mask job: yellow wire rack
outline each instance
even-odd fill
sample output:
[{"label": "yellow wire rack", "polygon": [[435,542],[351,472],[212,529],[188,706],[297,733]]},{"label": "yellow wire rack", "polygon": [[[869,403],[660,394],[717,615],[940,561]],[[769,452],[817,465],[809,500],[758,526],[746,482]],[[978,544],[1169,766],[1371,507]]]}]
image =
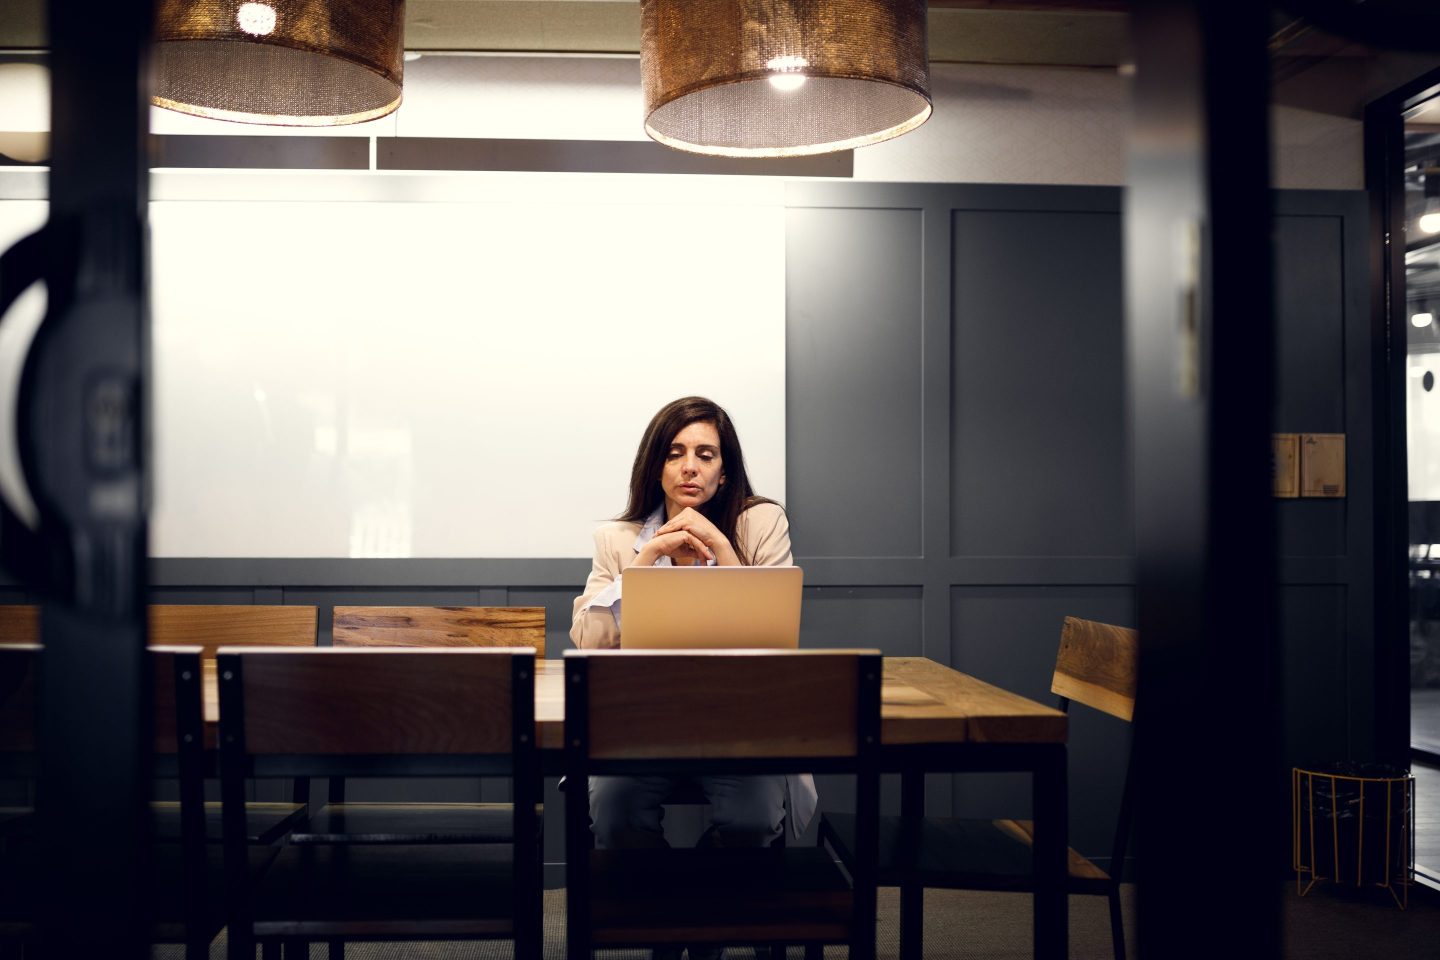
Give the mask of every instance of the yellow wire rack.
[{"label": "yellow wire rack", "polygon": [[[1414,881],[1414,777],[1408,774],[1393,776],[1364,776],[1326,770],[1312,770],[1292,768],[1292,857],[1298,895],[1304,896],[1320,881],[1352,883],[1356,887],[1374,886],[1388,891],[1402,911],[1408,907],[1408,890]],[[1377,806],[1383,804],[1383,816]]]}]

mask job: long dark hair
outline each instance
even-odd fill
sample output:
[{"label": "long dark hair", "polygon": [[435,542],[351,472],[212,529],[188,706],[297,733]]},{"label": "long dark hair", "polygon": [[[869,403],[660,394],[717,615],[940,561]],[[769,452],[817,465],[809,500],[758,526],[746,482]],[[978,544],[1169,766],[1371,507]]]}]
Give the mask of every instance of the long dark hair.
[{"label": "long dark hair", "polygon": [[735,548],[743,564],[752,563],[747,546],[736,541],[739,515],[754,504],[775,502],[754,494],[749,481],[737,432],[726,410],[707,398],[691,396],[672,401],[655,414],[644,432],[632,466],[627,507],[618,519],[642,524],[665,501],[660,482],[663,468],[672,441],[679,432],[692,423],[707,422],[714,424],[720,439],[720,452],[724,482],[713,497],[699,508]]}]

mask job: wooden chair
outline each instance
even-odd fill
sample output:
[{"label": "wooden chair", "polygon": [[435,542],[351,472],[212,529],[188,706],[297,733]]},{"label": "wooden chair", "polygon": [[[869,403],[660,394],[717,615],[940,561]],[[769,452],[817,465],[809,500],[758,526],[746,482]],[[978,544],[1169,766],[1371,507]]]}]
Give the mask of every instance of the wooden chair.
[{"label": "wooden chair", "polygon": [[31,645],[39,643],[39,606],[28,604],[0,604],[0,645]]},{"label": "wooden chair", "polygon": [[[328,803],[292,832],[291,843],[510,843],[511,812],[509,803],[404,803],[346,802],[345,779],[333,776],[329,783]],[[545,611],[543,607],[430,607],[338,606],[334,608],[333,645],[337,647],[395,647],[418,648],[472,647],[534,647],[536,657],[544,657]]]},{"label": "wooden chair", "polygon": [[646,652],[606,650],[565,652],[566,774],[580,783],[597,774],[843,772],[856,774],[856,810],[872,830],[858,839],[849,877],[819,848],[591,850],[588,804],[571,792],[566,801],[568,957],[583,960],[596,948],[744,944],[779,946],[792,942],[849,944],[851,958],[875,957],[874,825],[878,811],[878,757],[881,657],[870,651],[760,651]]},{"label": "wooden chair", "polygon": [[[879,885],[902,887],[902,898],[913,896],[918,905],[922,887],[1030,891],[1036,888],[1031,853],[1032,821],[886,817],[880,820]],[[1133,721],[1139,646],[1135,630],[1066,616],[1050,690],[1059,697],[1059,708],[1067,713],[1072,700],[1127,722]],[[1115,959],[1125,959],[1125,943],[1119,895],[1121,874],[1130,830],[1132,806],[1133,736],[1112,851],[1113,876],[1072,849],[1068,853],[1068,892],[1108,897]],[[852,860],[857,818],[841,814],[823,814],[819,837],[834,846],[844,861]],[[921,945],[921,911],[902,908],[901,944],[912,943],[917,953]]]},{"label": "wooden chair", "polygon": [[[316,647],[318,610],[315,606],[226,604],[222,605],[158,604],[149,606],[149,635],[151,645],[193,645],[200,648],[202,689],[208,716],[217,716],[216,652],[223,646]],[[250,842],[262,846],[273,844],[303,819],[309,799],[309,780],[297,779],[291,783],[291,801],[251,801],[247,806]],[[179,839],[181,831],[180,805],[172,802],[152,803],[153,828],[159,839]],[[206,835],[212,843],[219,843],[222,834],[220,802],[211,801],[204,804]],[[216,776],[214,726],[207,727],[206,777]]]},{"label": "wooden chair", "polygon": [[243,872],[246,847],[244,797],[248,780],[291,776],[509,776],[513,782],[511,837],[534,838],[539,774],[535,745],[533,649],[423,649],[313,650],[220,650],[221,754],[231,958],[253,958],[254,943],[366,940],[433,940],[514,938],[517,958],[536,960],[540,957],[540,849],[520,839],[510,845],[438,844],[287,845],[253,886]]},{"label": "wooden chair", "polygon": [[333,611],[333,645],[337,647],[355,646],[442,647],[454,646],[505,647],[531,646],[535,648],[537,657],[545,657],[545,612],[544,607],[336,606]]},{"label": "wooden chair", "polygon": [[[180,832],[175,838],[157,838],[150,848],[152,887],[144,901],[151,911],[153,943],[184,943],[188,960],[208,957],[209,945],[223,925],[221,861],[206,845],[203,800],[204,761],[200,647],[151,647],[149,654],[154,673],[154,767],[157,776],[175,778],[180,786]],[[43,649],[37,645],[7,645],[0,648],[0,768],[10,775],[32,775],[36,697],[35,680]],[[0,921],[0,938],[23,942],[31,938],[39,904],[34,901],[34,857],[44,856],[32,831],[10,837],[0,862],[0,902],[5,905],[4,919]]]},{"label": "wooden chair", "polygon": [[[148,607],[150,643],[153,647],[194,646],[200,650],[201,671],[198,678],[203,712],[213,717],[217,714],[215,652],[222,646],[250,645],[315,647],[318,609],[314,606],[161,604]],[[308,781],[292,784],[292,802],[252,802],[249,807],[252,841],[261,845],[273,843],[301,818],[308,800]],[[0,646],[40,643],[39,607],[32,605],[0,605]],[[182,834],[181,805],[173,801],[152,802],[152,826],[158,839],[180,841]],[[204,804],[204,824],[210,841],[218,844],[221,834],[220,803],[214,802]],[[206,776],[215,776],[213,727],[203,727]],[[0,808],[0,834],[23,825],[22,811]]]}]

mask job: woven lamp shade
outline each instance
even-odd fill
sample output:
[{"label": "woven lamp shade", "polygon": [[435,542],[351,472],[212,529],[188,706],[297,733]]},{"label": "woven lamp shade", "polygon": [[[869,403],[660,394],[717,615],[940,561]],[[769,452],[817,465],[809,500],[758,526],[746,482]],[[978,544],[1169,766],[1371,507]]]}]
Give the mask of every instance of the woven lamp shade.
[{"label": "woven lamp shade", "polygon": [[687,151],[726,156],[789,156],[830,152],[884,141],[920,126],[931,114],[925,0],[642,0],[641,64],[647,134],[661,143]]},{"label": "woven lamp shade", "polygon": [[402,87],[404,0],[158,0],[153,65],[153,102],[158,106],[204,117],[252,123],[307,126],[339,125],[372,120],[392,112],[400,104]]}]

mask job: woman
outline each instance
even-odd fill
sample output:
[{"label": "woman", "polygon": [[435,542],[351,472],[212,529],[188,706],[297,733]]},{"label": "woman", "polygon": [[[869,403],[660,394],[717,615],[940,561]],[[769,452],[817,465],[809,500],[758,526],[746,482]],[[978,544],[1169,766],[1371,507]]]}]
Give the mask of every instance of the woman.
[{"label": "woman", "polygon": [[[575,600],[571,636],[578,648],[602,648],[620,645],[623,570],[633,565],[793,565],[787,519],[781,506],[752,492],[737,433],[727,413],[711,400],[689,396],[669,403],[653,417],[641,440],[631,471],[628,506],[620,518],[596,530],[593,567],[582,595]],[[798,836],[814,813],[817,797],[810,775],[791,776],[695,777],[712,807],[712,838],[724,846],[766,845],[782,832],[788,794],[792,828]],[[654,777],[593,777],[589,785],[590,810],[597,848],[664,846],[661,803],[684,778]]]}]

